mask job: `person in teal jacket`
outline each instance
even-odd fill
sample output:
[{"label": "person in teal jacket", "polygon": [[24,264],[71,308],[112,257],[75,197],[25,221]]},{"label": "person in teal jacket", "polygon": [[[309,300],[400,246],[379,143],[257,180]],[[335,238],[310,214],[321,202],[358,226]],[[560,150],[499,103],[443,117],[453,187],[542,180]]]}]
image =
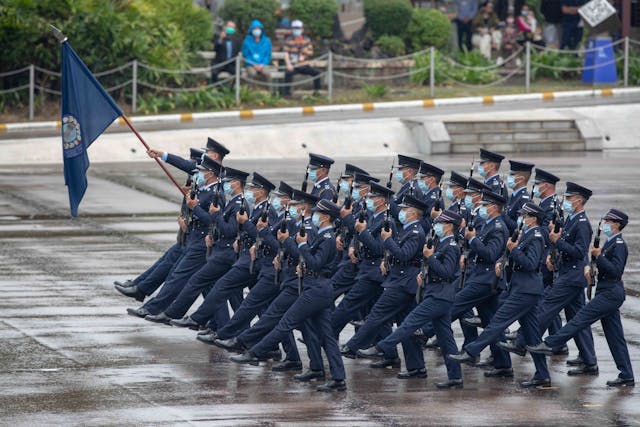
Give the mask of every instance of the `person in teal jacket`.
[{"label": "person in teal jacket", "polygon": [[272,45],[270,39],[265,33],[263,24],[258,20],[254,20],[249,27],[249,31],[243,43],[242,50],[242,54],[246,64],[248,74],[252,79],[259,75],[268,80],[270,77],[271,65]]}]

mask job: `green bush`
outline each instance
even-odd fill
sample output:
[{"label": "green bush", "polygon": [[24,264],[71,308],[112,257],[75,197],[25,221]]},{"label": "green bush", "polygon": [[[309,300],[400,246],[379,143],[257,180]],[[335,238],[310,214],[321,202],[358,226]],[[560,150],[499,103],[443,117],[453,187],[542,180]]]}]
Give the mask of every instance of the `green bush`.
[{"label": "green bush", "polygon": [[416,51],[424,49],[433,45],[437,49],[444,49],[448,46],[451,35],[451,24],[448,18],[442,13],[435,9],[414,9],[406,34],[406,39],[407,45],[411,50]]},{"label": "green bush", "polygon": [[[583,65],[583,60],[579,55],[570,53],[563,53],[552,51],[532,51],[531,56],[531,80],[542,77],[551,78],[556,80],[563,79],[577,79],[582,75],[580,69]],[[551,69],[546,67],[554,67],[575,69],[570,71],[565,71],[557,69]]]},{"label": "green bush", "polygon": [[382,52],[390,56],[397,56],[404,55],[406,52],[405,44],[402,38],[398,36],[383,35],[376,41],[376,45],[382,50]]},{"label": "green bush", "polygon": [[259,19],[263,24],[267,33],[272,35],[276,28],[278,19],[275,13],[280,7],[280,2],[277,0],[231,0],[225,2],[218,12],[221,17],[225,20],[231,20],[235,22],[239,32],[242,34],[247,34],[250,23],[255,19]]},{"label": "green bush", "polygon": [[[436,50],[435,55],[435,84],[460,82],[468,84],[476,84],[478,85],[491,83],[499,78],[496,69],[482,70],[467,69],[455,64],[449,59]],[[411,79],[414,83],[424,84],[429,81],[430,69],[429,71],[430,53],[425,53],[420,55],[416,56]],[[493,65],[491,61],[486,58],[476,50],[468,52],[460,52],[454,61],[469,67],[487,67]]]},{"label": "green bush", "polygon": [[305,26],[305,31],[310,37],[329,38],[333,37],[333,27],[338,10],[337,0],[291,0],[289,11],[291,19],[298,19],[302,20]]},{"label": "green bush", "polygon": [[[628,83],[628,84],[632,86],[636,86],[640,85],[640,53],[636,50],[629,49]],[[623,82],[624,76],[624,59],[620,57],[624,57],[624,52],[621,52],[617,55],[619,59],[616,62],[618,79]]]},{"label": "green bush", "polygon": [[381,83],[377,83],[371,84],[363,83],[363,89],[369,98],[383,98],[389,93],[389,89],[386,85]]},{"label": "green bush", "polygon": [[413,8],[408,0],[364,0],[364,13],[368,27],[372,32],[375,40],[384,35],[396,35],[403,36],[411,19]]}]

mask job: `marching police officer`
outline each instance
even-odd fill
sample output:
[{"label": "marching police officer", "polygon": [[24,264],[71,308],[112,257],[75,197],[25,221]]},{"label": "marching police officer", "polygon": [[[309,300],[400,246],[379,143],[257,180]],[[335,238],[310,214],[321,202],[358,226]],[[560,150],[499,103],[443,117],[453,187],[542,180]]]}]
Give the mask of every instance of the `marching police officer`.
[{"label": "marching police officer", "polygon": [[422,220],[422,224],[425,230],[425,235],[431,231],[432,217],[437,212],[441,212],[445,203],[442,198],[442,192],[440,184],[444,171],[437,167],[425,162],[421,162],[417,178],[417,182],[422,194],[422,199],[427,206],[427,213]]},{"label": "marching police officer", "polygon": [[416,181],[417,174],[420,168],[421,161],[420,159],[398,154],[398,167],[394,174],[394,178],[401,186],[400,190],[397,191],[390,204],[392,216],[397,219],[400,210],[399,205],[402,201],[405,194],[422,200],[422,193]]},{"label": "marching police officer", "polygon": [[499,173],[500,164],[505,157],[503,155],[481,148],[480,151],[480,156],[478,168],[478,172],[484,179],[484,183],[490,187],[493,192],[500,194],[506,199],[508,198],[508,191]]},{"label": "marching police officer", "polygon": [[[619,310],[625,299],[624,283],[622,279],[628,256],[628,249],[621,233],[628,223],[628,215],[617,209],[610,209],[603,217],[602,230],[608,238],[603,247],[595,247],[591,244],[590,251],[597,268],[597,284],[595,297],[580,310],[567,324],[554,334],[550,335],[539,344],[525,347],[532,353],[553,354],[553,348],[559,347],[575,336],[580,330],[587,329],[600,318],[603,331],[616,365],[620,372],[617,378],[607,382],[607,386],[634,386],[635,382],[627,345],[625,339]],[[591,281],[590,267],[585,267],[585,278]]]},{"label": "marching police officer", "polygon": [[530,196],[527,190],[527,184],[531,175],[534,164],[513,160],[509,160],[510,166],[510,170],[507,176],[507,187],[513,191],[508,199],[503,216],[503,219],[509,231],[509,234],[512,234],[516,228],[516,224],[520,209],[525,202],[530,201]]},{"label": "marching police officer", "polygon": [[313,153],[309,153],[308,172],[308,179],[314,184],[310,194],[321,199],[333,200],[336,194],[336,191],[330,180],[329,175],[330,168],[334,161],[333,159],[323,155]]}]

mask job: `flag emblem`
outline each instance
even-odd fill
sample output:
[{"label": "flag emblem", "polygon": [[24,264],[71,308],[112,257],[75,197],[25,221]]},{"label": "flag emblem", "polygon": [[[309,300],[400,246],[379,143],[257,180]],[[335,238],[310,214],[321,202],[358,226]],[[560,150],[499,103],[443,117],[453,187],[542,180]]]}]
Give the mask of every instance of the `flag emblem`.
[{"label": "flag emblem", "polygon": [[64,151],[63,152],[65,157],[70,158],[82,153],[81,141],[82,142],[80,123],[73,115],[65,115],[62,120],[63,147]]}]

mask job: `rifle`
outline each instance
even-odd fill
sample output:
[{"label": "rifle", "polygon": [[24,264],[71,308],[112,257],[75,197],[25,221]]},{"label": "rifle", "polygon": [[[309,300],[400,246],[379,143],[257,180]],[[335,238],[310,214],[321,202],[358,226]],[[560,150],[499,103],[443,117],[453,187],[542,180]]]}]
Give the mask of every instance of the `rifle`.
[{"label": "rifle", "polygon": [[[501,258],[502,269],[501,271],[502,275],[500,277],[496,276],[491,285],[491,291],[494,295],[497,291],[497,284],[500,278],[503,274],[505,278],[505,282],[508,282],[508,275],[507,271],[510,266],[509,259],[509,251],[505,244],[505,250]],[[513,233],[510,238],[511,242],[516,242],[522,229],[524,225],[524,220],[517,228]]]},{"label": "rifle", "polygon": [[[280,281],[280,273],[282,270],[282,264],[284,261],[284,247],[282,242],[278,240],[278,252],[277,257],[278,263],[278,267],[275,271],[275,276],[274,281],[276,286],[278,286]],[[279,226],[279,231],[284,234],[287,230],[287,217],[289,214],[288,210],[288,206],[286,206],[283,216],[283,218]]]},{"label": "rifle", "polygon": [[[303,279],[305,272],[306,266],[304,258],[300,252],[299,258],[299,262],[300,272],[298,275],[298,292],[300,296],[303,288]],[[299,228],[299,233],[301,237],[305,237],[306,233],[305,225],[304,220],[305,222],[305,209],[303,209],[302,214],[302,221]]]},{"label": "rifle", "polygon": [[[250,262],[249,269],[250,275],[254,275],[254,267],[255,261],[259,258],[259,254],[260,254],[262,250],[263,240],[260,235],[259,230],[255,242],[255,256],[252,260],[250,257]],[[267,221],[270,207],[270,202],[267,198],[267,202],[260,216],[260,221],[265,222]]]},{"label": "rifle", "polygon": [[[180,216],[187,222],[190,216],[188,213],[189,210],[186,204],[186,199],[181,206],[181,212]],[[182,231],[182,227],[179,227],[177,235],[177,244],[184,245],[186,238],[186,233]],[[185,186],[192,186],[193,182],[192,179],[192,175],[188,175]],[[195,192],[194,195],[195,198]]]},{"label": "rifle", "polygon": [[[237,248],[236,259],[238,259],[242,250],[242,240],[243,228],[243,224],[237,223],[237,233],[236,240]],[[240,207],[238,211],[238,215],[244,215],[246,211],[245,206],[245,200],[244,193],[242,193],[240,201]]]},{"label": "rifle", "polygon": [[[593,287],[597,286],[597,265],[596,258],[592,254],[591,258],[590,269],[590,281],[587,287],[587,299],[591,301],[592,297]],[[600,240],[602,219],[601,218],[598,224],[598,227],[593,243],[594,248],[600,248]]]},{"label": "rifle", "polygon": [[[554,224],[554,233],[559,233],[561,226],[564,222],[564,214],[561,208],[562,203],[559,206],[557,196],[554,196],[553,209],[552,223]],[[550,257],[550,261],[553,266],[554,282],[555,280],[555,276],[558,271],[559,266],[560,256],[559,251],[554,242],[551,246]]]},{"label": "rifle", "polygon": [[[218,240],[218,236],[217,225],[211,217],[209,231],[209,235],[213,243]],[[214,193],[212,204],[216,207],[218,207],[219,193],[220,193],[219,184],[217,184]],[[207,248],[207,258],[211,255],[213,245]]]},{"label": "rifle", "polygon": [[[353,241],[354,253],[359,259],[359,253],[361,249],[361,243],[358,238],[358,234],[356,232],[353,237]],[[361,203],[361,207],[357,220],[360,223],[364,223],[366,219],[365,212],[366,212],[366,208],[363,203],[362,205]]]},{"label": "rifle", "polygon": [[[462,289],[465,283],[468,271],[468,259],[470,252],[470,247],[469,243],[467,239],[463,237],[463,264],[460,277],[459,288]],[[472,210],[469,216],[469,222],[465,228],[472,232],[474,228],[473,223],[476,215],[475,210]]]},{"label": "rifle", "polygon": [[304,179],[301,186],[301,191],[306,193],[307,192],[309,172],[309,166],[308,164],[306,170],[305,174]]},{"label": "rifle", "polygon": [[[428,283],[429,267],[427,259],[423,256],[421,263],[421,275],[422,279],[420,284],[418,286],[415,298],[416,298],[416,303],[420,305],[422,298],[422,292]],[[426,244],[427,248],[429,249],[433,248],[435,235],[435,231],[433,227],[432,227],[428,238]]]},{"label": "rifle", "polygon": [[[386,232],[390,231],[390,202],[388,197],[387,201],[385,217],[383,228]],[[390,259],[391,255],[389,250],[385,248],[382,263],[388,275],[390,266]]]},{"label": "rifle", "polygon": [[389,178],[387,184],[386,182],[386,187],[389,189],[393,188],[392,187],[392,183],[394,171],[395,165],[394,167],[394,163],[395,159],[392,161],[392,165],[390,169]]}]

